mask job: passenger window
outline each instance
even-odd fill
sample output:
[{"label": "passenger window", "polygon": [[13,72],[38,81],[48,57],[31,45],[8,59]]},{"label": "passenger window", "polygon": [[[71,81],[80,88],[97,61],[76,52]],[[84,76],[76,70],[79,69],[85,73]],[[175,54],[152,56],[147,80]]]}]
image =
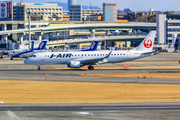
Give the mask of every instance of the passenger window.
[{"label": "passenger window", "polygon": [[90,56],[90,54],[87,55]]},{"label": "passenger window", "polygon": [[114,55],[116,55],[115,53]]},{"label": "passenger window", "polygon": [[112,53],[111,55],[113,55]]},{"label": "passenger window", "polygon": [[122,55],[121,53],[120,55]]},{"label": "passenger window", "polygon": [[103,55],[104,57],[104,54]]},{"label": "passenger window", "polygon": [[99,54],[96,55],[99,56]]},{"label": "passenger window", "polygon": [[125,55],[124,53],[123,55]]},{"label": "passenger window", "polygon": [[90,55],[93,56],[93,54]]},{"label": "passenger window", "polygon": [[93,55],[96,56],[96,54]]}]

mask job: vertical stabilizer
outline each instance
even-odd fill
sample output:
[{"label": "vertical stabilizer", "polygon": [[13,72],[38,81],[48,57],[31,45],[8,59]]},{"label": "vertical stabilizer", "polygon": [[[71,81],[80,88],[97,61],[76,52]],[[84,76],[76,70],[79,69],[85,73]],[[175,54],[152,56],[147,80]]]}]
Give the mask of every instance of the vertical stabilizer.
[{"label": "vertical stabilizer", "polygon": [[90,48],[86,49],[82,49],[78,51],[96,51],[99,43],[99,41],[93,41],[90,47]]},{"label": "vertical stabilizer", "polygon": [[140,44],[136,49],[136,50],[147,51],[151,52],[153,50],[154,42],[156,34],[156,31],[151,31],[146,37]]},{"label": "vertical stabilizer", "polygon": [[38,48],[35,48],[34,51],[39,51],[37,50],[41,51],[39,50],[45,50],[47,43],[47,41],[43,41],[39,44]]}]

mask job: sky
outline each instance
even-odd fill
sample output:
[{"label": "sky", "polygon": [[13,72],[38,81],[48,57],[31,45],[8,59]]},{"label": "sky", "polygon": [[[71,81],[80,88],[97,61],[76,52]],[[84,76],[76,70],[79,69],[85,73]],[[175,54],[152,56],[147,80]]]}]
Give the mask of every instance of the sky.
[{"label": "sky", "polygon": [[[102,8],[102,3],[117,3],[117,9],[123,10],[125,8],[130,8],[134,11],[149,11],[151,8],[155,10],[165,11],[169,11],[173,10],[176,11],[180,11],[180,0],[75,0],[77,1],[77,5],[84,5],[89,6],[91,2],[92,7],[93,6],[97,6],[101,8]],[[32,0],[30,1],[36,3],[55,2],[58,2],[67,3],[68,0]],[[24,0],[25,3],[28,3],[30,0]],[[19,2],[21,0],[12,0],[15,2]]]}]

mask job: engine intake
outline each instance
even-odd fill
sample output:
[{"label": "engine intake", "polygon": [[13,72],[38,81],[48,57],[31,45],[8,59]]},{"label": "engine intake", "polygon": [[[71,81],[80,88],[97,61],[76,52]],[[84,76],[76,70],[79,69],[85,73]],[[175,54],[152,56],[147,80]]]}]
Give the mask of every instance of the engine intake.
[{"label": "engine intake", "polygon": [[79,68],[83,66],[84,65],[80,63],[82,62],[76,61],[71,61],[69,65],[68,63],[68,67],[73,68]]}]

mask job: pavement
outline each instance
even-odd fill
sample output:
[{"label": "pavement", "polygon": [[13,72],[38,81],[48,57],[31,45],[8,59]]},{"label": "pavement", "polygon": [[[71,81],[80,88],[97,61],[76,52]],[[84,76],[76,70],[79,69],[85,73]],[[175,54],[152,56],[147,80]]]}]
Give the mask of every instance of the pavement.
[{"label": "pavement", "polygon": [[[24,65],[23,62],[24,59],[15,59],[11,62],[8,58],[0,60],[0,80],[21,80],[44,81],[58,81],[81,82],[91,82],[114,83],[126,83],[159,84],[180,84],[180,79],[157,79],[135,78],[116,78],[94,77],[87,77],[77,76],[80,74],[106,73],[121,73],[119,74],[128,73],[142,73],[151,72],[156,73],[160,72],[171,73],[180,73],[179,65],[180,55],[177,53],[163,53],[151,57],[140,59],[133,61],[126,62],[122,64],[105,64],[100,66],[105,67],[119,67],[122,69],[97,69],[90,71],[85,68],[81,69],[70,69],[66,68],[66,65],[45,65],[41,66],[42,70],[38,71],[36,66],[32,65]],[[147,120],[179,120],[180,116],[180,103],[174,103],[172,100],[172,103],[112,103],[104,104],[100,103],[92,104],[88,103],[82,104],[53,104],[49,103],[45,104],[0,104],[0,120],[55,120],[59,119],[66,120],[82,120],[86,119],[109,120]],[[123,64],[129,64],[130,68],[127,69],[121,68]],[[171,66],[168,68],[158,68],[158,66]],[[156,66],[157,68],[150,69],[151,66]],[[133,67],[138,67],[135,69],[131,69],[131,65]],[[149,67],[143,69],[140,67]]]}]

